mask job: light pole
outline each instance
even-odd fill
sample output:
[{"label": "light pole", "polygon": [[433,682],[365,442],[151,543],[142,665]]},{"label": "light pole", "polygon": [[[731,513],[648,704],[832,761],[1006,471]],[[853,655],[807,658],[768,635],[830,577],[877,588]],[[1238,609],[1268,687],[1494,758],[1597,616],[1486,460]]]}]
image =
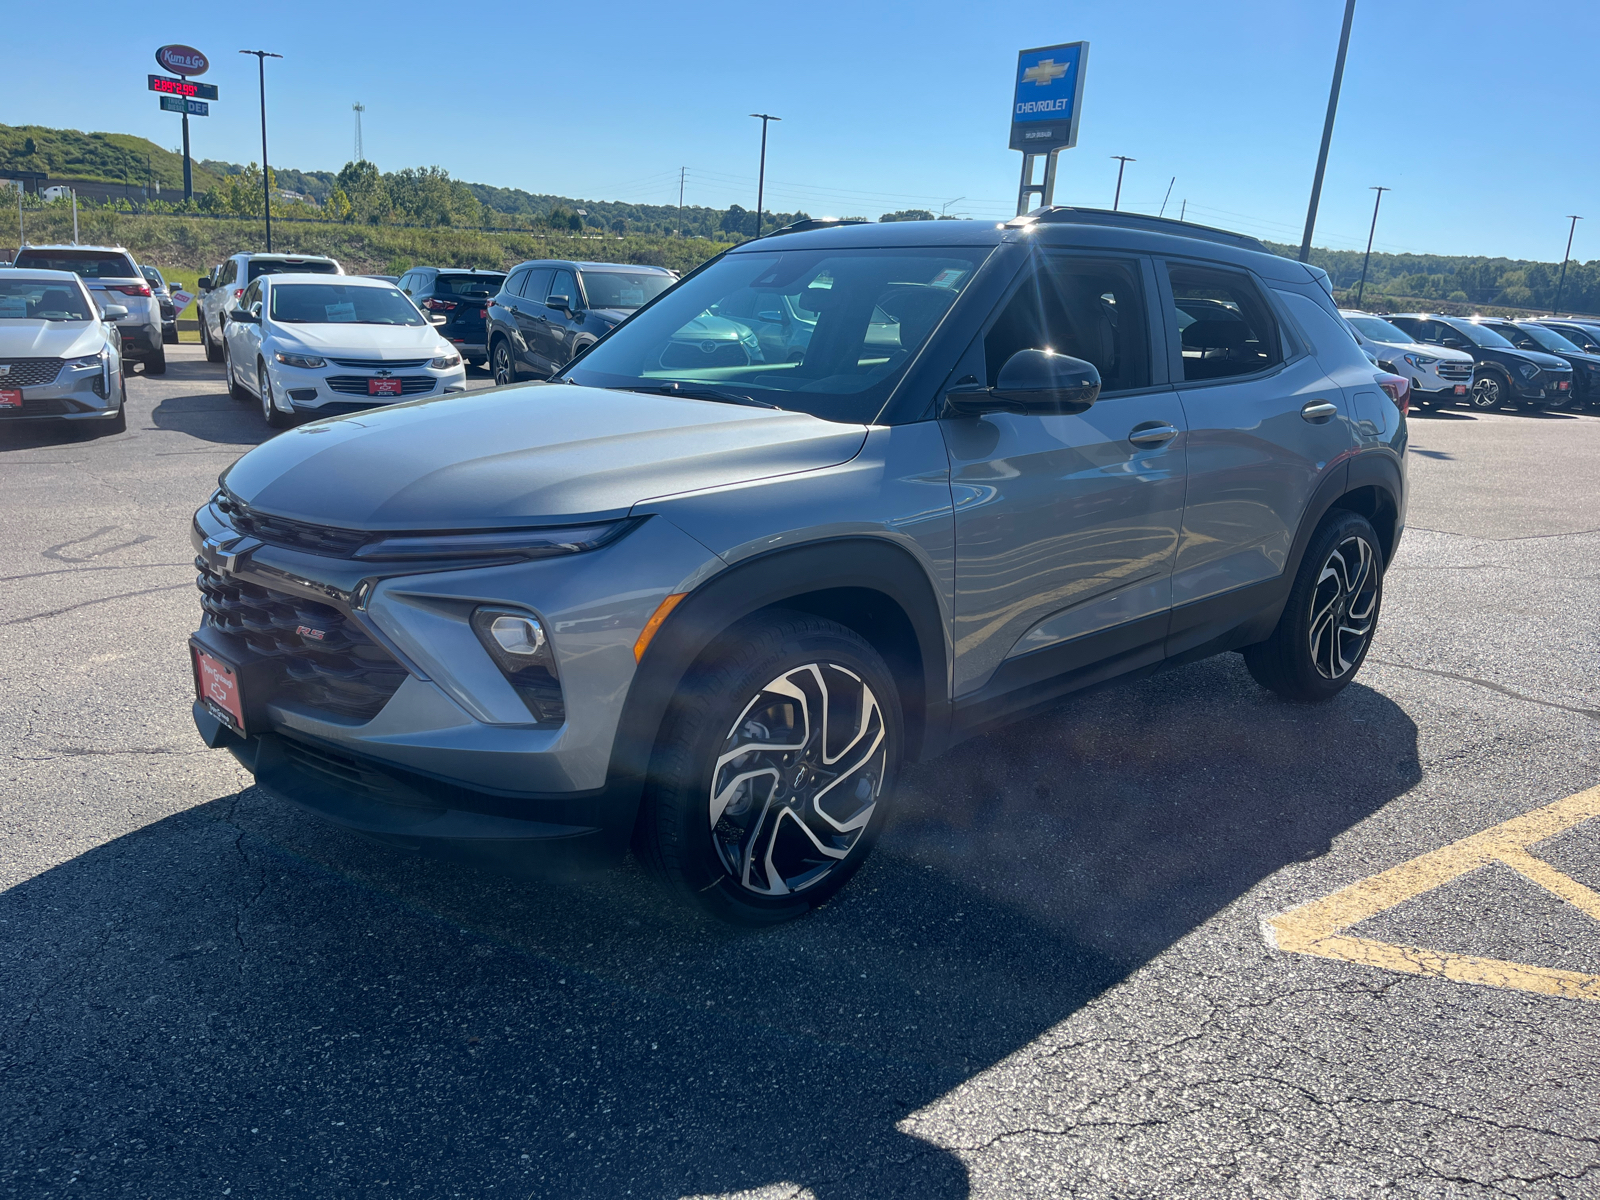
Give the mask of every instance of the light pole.
[{"label": "light pole", "polygon": [[1122,185],[1123,173],[1127,162],[1137,160],[1126,156],[1114,155],[1110,158],[1120,161],[1113,207],[1113,211],[1118,211],[1120,203],[1120,190]]},{"label": "light pole", "polygon": [[266,252],[271,253],[272,247],[269,171],[267,149],[267,130],[264,85],[264,61],[266,57],[282,59],[282,55],[260,50],[240,50],[241,54],[258,56],[258,66],[260,93],[262,136],[262,169],[266,231]]},{"label": "light pole", "polygon": [[1355,0],[1347,0],[1319,153],[1299,257],[1300,262],[1309,262],[1311,244],[1342,81],[1355,5]]},{"label": "light pole", "polygon": [[1564,282],[1576,221],[1584,218],[1576,215],[1569,215],[1569,237],[1564,255],[1559,282],[1552,309],[1553,316],[1557,314],[1559,309],[1559,303],[1564,287]]},{"label": "light pole", "polygon": [[1361,308],[1365,279],[1367,275],[1379,206],[1381,202],[1381,197],[1384,192],[1392,189],[1381,186],[1374,186],[1368,190],[1374,190],[1376,194],[1373,214],[1362,272],[1358,288],[1356,303],[1357,308]]},{"label": "light pole", "polygon": [[750,114],[751,117],[762,120],[762,132],[760,165],[758,177],[758,204],[756,237],[761,237],[762,215],[764,200],[764,168],[767,138],[767,130],[768,122],[775,121],[781,121],[781,118],[767,114]]},{"label": "light pole", "polygon": [[1169,186],[1166,192],[1159,212],[1158,217],[1164,216],[1164,210],[1170,198],[1170,193],[1175,183],[1175,175],[1169,180]]},{"label": "light pole", "polygon": [[963,196],[946,202],[941,205],[941,219],[944,218],[949,207],[967,198]]}]

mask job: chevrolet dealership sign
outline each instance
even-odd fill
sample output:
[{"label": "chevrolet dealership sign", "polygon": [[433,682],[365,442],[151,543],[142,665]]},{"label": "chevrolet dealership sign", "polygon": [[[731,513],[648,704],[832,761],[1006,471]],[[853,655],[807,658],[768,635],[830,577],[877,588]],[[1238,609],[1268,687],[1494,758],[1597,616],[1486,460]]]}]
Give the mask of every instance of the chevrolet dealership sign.
[{"label": "chevrolet dealership sign", "polygon": [[1035,155],[1076,145],[1088,48],[1088,42],[1080,42],[1021,51],[1019,56],[1013,106],[1010,148]]}]

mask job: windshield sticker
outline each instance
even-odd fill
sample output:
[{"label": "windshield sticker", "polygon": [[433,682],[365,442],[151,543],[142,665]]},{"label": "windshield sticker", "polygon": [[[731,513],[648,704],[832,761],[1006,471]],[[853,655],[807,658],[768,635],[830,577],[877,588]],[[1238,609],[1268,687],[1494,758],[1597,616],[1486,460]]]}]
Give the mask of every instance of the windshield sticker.
[{"label": "windshield sticker", "polygon": [[621,307],[641,307],[645,301],[645,295],[643,287],[625,287],[620,288],[619,294]]},{"label": "windshield sticker", "polygon": [[940,271],[931,281],[932,286],[949,288],[957,286],[967,272],[962,269],[951,268]]},{"label": "windshield sticker", "polygon": [[27,302],[25,297],[18,295],[5,295],[0,297],[0,317],[7,318],[27,318]]},{"label": "windshield sticker", "polygon": [[353,301],[325,305],[326,318],[329,323],[349,322],[353,323],[356,319]]}]

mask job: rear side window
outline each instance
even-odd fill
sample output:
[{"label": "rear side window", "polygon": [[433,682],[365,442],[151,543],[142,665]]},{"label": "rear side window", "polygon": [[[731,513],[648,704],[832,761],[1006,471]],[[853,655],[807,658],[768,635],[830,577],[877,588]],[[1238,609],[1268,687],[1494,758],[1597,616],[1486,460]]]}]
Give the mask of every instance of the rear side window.
[{"label": "rear side window", "polygon": [[338,269],[334,263],[326,261],[313,261],[291,262],[268,260],[251,260],[247,268],[247,278],[252,280],[264,275],[287,273],[338,274]]},{"label": "rear side window", "polygon": [[1594,352],[1600,349],[1600,341],[1596,334],[1579,326],[1552,326],[1563,336],[1577,345],[1586,352]]},{"label": "rear side window", "polygon": [[512,272],[500,290],[509,295],[521,295],[521,289],[529,273],[529,269],[524,268]]},{"label": "rear side window", "polygon": [[1244,274],[1218,269],[1168,263],[1174,308],[1172,316],[1180,337],[1185,381],[1205,381],[1258,373],[1282,362],[1281,343],[1271,309],[1253,282]]},{"label": "rear side window", "polygon": [[530,270],[525,280],[520,294],[529,299],[542,302],[548,294],[552,270],[544,268],[535,268]]},{"label": "rear side window", "polygon": [[1139,264],[1135,260],[1047,255],[1039,259],[983,340],[988,385],[994,387],[1005,361],[1022,349],[1048,349],[1092,362],[1101,375],[1103,393],[1126,391],[1150,385],[1150,344],[1145,318],[1146,311]]},{"label": "rear side window", "polygon": [[432,291],[436,295],[494,295],[500,288],[503,277],[488,275],[441,275],[435,279]]},{"label": "rear side window", "polygon": [[142,277],[129,258],[124,255],[93,251],[63,250],[23,250],[15,257],[14,267],[74,272],[84,279],[138,279]]}]

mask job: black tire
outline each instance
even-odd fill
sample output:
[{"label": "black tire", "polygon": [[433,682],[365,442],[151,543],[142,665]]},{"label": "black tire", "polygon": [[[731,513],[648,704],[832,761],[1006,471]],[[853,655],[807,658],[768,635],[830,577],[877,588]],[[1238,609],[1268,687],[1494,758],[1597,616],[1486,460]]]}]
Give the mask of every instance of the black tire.
[{"label": "black tire", "polygon": [[278,409],[275,404],[270,379],[264,362],[258,361],[258,381],[263,419],[268,426],[276,430],[286,429],[293,423],[291,417]]},{"label": "black tire", "polygon": [[145,360],[143,372],[147,375],[164,375],[168,369],[164,345],[156,353],[154,357]]},{"label": "black tire", "polygon": [[515,362],[508,342],[503,339],[497,339],[491,349],[490,360],[495,386],[505,386],[517,382]]},{"label": "black tire", "polygon": [[126,401],[126,381],[124,375],[119,374],[118,383],[120,400],[116,415],[104,426],[104,432],[110,434],[117,434],[126,432],[127,426]]},{"label": "black tire", "polygon": [[211,337],[208,324],[202,312],[199,318],[201,337],[205,352],[206,361],[213,363],[220,362],[222,358],[222,350]]},{"label": "black tire", "polygon": [[1287,699],[1305,702],[1323,702],[1338,694],[1355,676],[1365,659],[1375,633],[1381,609],[1384,564],[1381,544],[1371,524],[1361,515],[1345,510],[1330,512],[1311,539],[1277,627],[1267,640],[1242,651],[1250,674],[1259,684]]},{"label": "black tire", "polygon": [[1512,394],[1509,378],[1495,371],[1482,371],[1474,380],[1469,389],[1468,400],[1470,407],[1478,411],[1495,411],[1508,402]]},{"label": "black tire", "polygon": [[224,352],[223,359],[225,370],[225,377],[228,394],[233,399],[240,402],[251,401],[255,399],[243,385],[237,380],[231,360],[231,353],[224,344]]},{"label": "black tire", "polygon": [[877,652],[852,630],[819,617],[779,610],[744,620],[711,646],[681,684],[658,738],[635,835],[635,848],[642,865],[682,901],[736,925],[770,925],[800,916],[835,895],[864,860],[882,827],[903,750],[902,722],[891,675]]}]

